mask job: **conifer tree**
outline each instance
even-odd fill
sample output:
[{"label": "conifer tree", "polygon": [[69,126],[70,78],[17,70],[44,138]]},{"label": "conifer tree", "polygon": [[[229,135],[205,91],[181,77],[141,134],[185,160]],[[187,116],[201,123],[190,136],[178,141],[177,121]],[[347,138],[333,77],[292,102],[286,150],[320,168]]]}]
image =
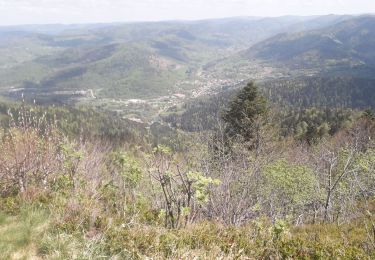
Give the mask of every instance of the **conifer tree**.
[{"label": "conifer tree", "polygon": [[260,95],[257,87],[254,82],[249,82],[238,94],[231,102],[228,109],[223,113],[223,119],[226,123],[226,133],[228,137],[241,136],[246,143],[253,140],[256,134],[257,129],[259,126],[259,122],[262,118],[267,112],[268,108],[266,99],[261,95]]}]

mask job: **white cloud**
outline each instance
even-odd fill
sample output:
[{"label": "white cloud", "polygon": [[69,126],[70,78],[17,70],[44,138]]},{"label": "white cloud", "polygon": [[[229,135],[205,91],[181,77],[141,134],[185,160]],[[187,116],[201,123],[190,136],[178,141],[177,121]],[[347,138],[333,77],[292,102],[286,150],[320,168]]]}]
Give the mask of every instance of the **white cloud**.
[{"label": "white cloud", "polygon": [[326,14],[331,13],[343,14],[344,13],[375,13],[375,7],[374,0],[0,0],[0,24],[50,23],[78,23],[124,21],[140,21],[182,19],[196,19],[235,16],[263,16],[298,15]]}]

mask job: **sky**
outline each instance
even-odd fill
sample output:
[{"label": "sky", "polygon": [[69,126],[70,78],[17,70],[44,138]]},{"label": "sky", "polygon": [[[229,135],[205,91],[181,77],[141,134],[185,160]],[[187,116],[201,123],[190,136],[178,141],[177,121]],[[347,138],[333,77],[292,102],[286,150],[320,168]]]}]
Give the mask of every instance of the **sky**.
[{"label": "sky", "polygon": [[375,0],[0,0],[0,25],[31,24],[40,24],[61,23],[65,24],[80,23],[96,23],[119,22],[142,21],[179,20],[195,20],[213,18],[240,16],[272,16],[295,15],[350,14],[375,13]]}]

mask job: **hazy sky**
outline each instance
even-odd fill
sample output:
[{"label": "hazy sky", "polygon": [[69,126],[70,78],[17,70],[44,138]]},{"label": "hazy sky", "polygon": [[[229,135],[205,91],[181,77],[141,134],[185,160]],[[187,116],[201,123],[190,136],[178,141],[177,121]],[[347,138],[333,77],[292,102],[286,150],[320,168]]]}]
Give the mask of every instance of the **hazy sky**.
[{"label": "hazy sky", "polygon": [[101,22],[134,21],[173,20],[175,19],[184,20],[237,16],[270,16],[293,15],[344,14],[375,13],[375,0],[0,0],[0,25],[15,24],[60,23],[82,23]]}]

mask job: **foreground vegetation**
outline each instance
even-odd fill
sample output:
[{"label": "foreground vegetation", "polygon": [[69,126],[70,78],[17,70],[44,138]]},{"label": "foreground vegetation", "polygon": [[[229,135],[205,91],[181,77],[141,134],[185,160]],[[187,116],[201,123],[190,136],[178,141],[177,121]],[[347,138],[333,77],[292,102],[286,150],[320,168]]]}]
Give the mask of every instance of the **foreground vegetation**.
[{"label": "foreground vegetation", "polygon": [[142,223],[119,223],[107,224],[100,230],[96,228],[86,229],[77,222],[78,230],[70,230],[54,225],[59,217],[51,212],[47,213],[46,209],[29,205],[21,208],[17,216],[1,215],[1,235],[0,242],[3,259],[26,259],[37,258],[60,259],[91,259],[116,257],[122,259],[142,259],[148,257],[156,259],[191,259],[195,257],[206,259],[220,258],[229,259],[286,259],[370,259],[374,257],[367,240],[367,232],[362,223],[356,222],[339,226],[335,224],[307,225],[299,227],[291,227],[280,221],[273,225],[264,219],[250,222],[244,226],[238,227],[230,227],[214,222],[204,222],[189,225],[183,229],[172,230],[159,226]]},{"label": "foreground vegetation", "polygon": [[[126,259],[193,259],[371,259],[375,257],[375,142],[375,119],[372,111],[349,113],[324,113],[312,110],[296,113],[280,121],[281,115],[271,115],[274,110],[260,94],[254,84],[248,84],[217,116],[216,124],[197,132],[188,133],[176,130],[170,135],[160,131],[156,136],[138,137],[137,130],[122,121],[112,125],[111,120],[89,111],[75,111],[76,118],[60,109],[49,110],[21,105],[13,108],[2,119],[0,166],[0,250],[4,259],[40,258],[57,259],[90,259],[103,258]],[[84,131],[79,131],[68,123],[77,121]],[[295,131],[286,131],[288,119]],[[106,132],[100,130],[104,121]]]}]

